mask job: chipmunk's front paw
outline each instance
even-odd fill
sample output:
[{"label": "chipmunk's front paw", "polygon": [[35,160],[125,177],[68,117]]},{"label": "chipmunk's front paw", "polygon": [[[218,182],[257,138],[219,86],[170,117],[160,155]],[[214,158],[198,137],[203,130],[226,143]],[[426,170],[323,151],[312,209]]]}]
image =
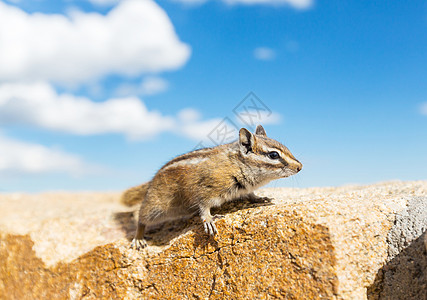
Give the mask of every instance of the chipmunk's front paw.
[{"label": "chipmunk's front paw", "polygon": [[244,196],[242,196],[244,200],[247,200],[252,203],[271,203],[273,199],[274,198],[264,197],[260,197],[254,194],[255,193],[251,193]]},{"label": "chipmunk's front paw", "polygon": [[216,227],[213,221],[205,221],[203,222],[204,226],[204,229],[207,234],[212,235],[212,236],[217,234],[218,232]]},{"label": "chipmunk's front paw", "polygon": [[255,197],[250,199],[250,202],[255,203],[271,203],[273,200],[273,198],[265,197],[261,197],[255,196]]},{"label": "chipmunk's front paw", "polygon": [[145,239],[136,239],[134,238],[131,243],[130,248],[133,249],[139,250],[143,249],[147,247],[147,243],[146,243]]}]

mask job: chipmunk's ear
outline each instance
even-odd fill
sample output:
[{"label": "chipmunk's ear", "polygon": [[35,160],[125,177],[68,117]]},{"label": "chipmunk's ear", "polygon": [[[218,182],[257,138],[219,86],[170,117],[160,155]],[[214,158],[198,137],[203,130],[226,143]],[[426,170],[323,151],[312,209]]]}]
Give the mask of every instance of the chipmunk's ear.
[{"label": "chipmunk's ear", "polygon": [[254,138],[253,134],[246,129],[245,128],[241,128],[239,132],[239,143],[241,151],[245,154],[246,154],[251,151],[254,144]]},{"label": "chipmunk's ear", "polygon": [[263,127],[264,126],[258,125],[256,128],[255,134],[258,135],[265,136],[265,137],[267,136],[265,131]]}]

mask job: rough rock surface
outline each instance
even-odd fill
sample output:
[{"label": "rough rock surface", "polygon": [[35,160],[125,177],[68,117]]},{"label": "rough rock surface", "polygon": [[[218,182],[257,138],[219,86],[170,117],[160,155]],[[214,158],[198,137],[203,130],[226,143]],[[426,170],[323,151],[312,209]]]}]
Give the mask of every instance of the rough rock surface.
[{"label": "rough rock surface", "polygon": [[219,234],[213,238],[205,235],[197,218],[167,223],[147,232],[149,248],[141,252],[129,249],[128,245],[135,229],[135,208],[127,208],[118,203],[119,193],[83,193],[9,194],[0,195],[0,299],[235,299],[403,299],[427,299],[427,256],[426,225],[427,181],[413,182],[392,182],[366,186],[348,186],[336,188],[272,188],[260,190],[257,194],[274,198],[272,205],[259,205],[242,202],[229,203],[215,211],[226,216],[216,221]]}]

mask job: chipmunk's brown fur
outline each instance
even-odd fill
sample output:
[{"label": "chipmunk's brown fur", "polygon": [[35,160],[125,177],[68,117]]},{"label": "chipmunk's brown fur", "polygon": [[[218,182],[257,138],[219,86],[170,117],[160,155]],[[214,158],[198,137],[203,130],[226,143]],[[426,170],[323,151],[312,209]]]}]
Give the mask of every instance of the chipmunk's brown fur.
[{"label": "chipmunk's brown fur", "polygon": [[150,182],[135,187],[125,192],[122,198],[123,203],[132,204],[141,201],[141,207],[139,213],[138,229],[131,245],[137,249],[144,248],[147,242],[143,239],[146,226],[177,218],[199,214],[204,225],[205,231],[212,235],[216,234],[217,230],[213,222],[213,217],[210,213],[210,208],[218,206],[227,201],[243,196],[255,201],[259,199],[252,193],[255,189],[273,180],[293,175],[301,170],[302,165],[285,146],[275,140],[268,138],[263,127],[259,125],[254,135],[244,128],[240,129],[238,141],[220,146],[193,151],[175,158],[170,161],[161,168]]}]

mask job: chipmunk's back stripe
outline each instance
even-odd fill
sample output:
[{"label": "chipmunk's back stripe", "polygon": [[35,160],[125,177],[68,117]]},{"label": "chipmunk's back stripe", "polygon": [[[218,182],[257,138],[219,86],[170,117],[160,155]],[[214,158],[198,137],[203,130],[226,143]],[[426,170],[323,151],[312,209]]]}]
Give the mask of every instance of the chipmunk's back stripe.
[{"label": "chipmunk's back stripe", "polygon": [[213,148],[203,148],[205,149],[201,149],[190,152],[179,156],[173,159],[163,166],[161,169],[164,169],[178,165],[192,164],[196,164],[208,158],[213,151],[214,153],[215,149]]}]

